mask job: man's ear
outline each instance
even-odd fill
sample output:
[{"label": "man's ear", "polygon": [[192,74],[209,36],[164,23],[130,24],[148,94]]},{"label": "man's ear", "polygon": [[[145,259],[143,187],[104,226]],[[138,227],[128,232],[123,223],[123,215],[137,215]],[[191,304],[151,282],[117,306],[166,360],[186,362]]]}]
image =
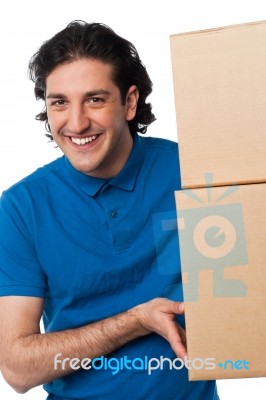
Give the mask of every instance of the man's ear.
[{"label": "man's ear", "polygon": [[126,120],[129,121],[130,121],[135,117],[136,113],[139,96],[139,92],[137,87],[136,85],[132,85],[128,90],[126,98]]}]

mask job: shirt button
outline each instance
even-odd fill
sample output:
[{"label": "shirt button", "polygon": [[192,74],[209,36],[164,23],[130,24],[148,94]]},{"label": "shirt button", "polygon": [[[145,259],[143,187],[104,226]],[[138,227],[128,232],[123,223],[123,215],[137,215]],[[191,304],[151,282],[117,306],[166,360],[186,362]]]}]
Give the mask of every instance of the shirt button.
[{"label": "shirt button", "polygon": [[114,218],[118,218],[118,212],[116,211],[112,211],[111,213],[111,217]]}]

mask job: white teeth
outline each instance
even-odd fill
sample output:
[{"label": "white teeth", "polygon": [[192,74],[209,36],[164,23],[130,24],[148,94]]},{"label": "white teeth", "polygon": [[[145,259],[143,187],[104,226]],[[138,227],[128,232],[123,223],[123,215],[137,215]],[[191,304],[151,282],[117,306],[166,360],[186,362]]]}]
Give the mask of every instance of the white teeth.
[{"label": "white teeth", "polygon": [[96,139],[98,135],[94,135],[89,137],[83,138],[77,138],[71,137],[72,142],[78,145],[84,145],[90,142],[91,142]]}]

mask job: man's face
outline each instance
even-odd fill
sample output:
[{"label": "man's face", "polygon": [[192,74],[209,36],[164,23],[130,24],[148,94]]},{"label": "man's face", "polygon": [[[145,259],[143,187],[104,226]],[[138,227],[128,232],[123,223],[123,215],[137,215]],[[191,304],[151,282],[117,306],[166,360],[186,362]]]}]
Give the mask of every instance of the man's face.
[{"label": "man's face", "polygon": [[138,90],[134,85],[129,88],[124,106],[122,103],[119,89],[112,80],[112,66],[93,59],[80,59],[80,60],[58,65],[48,76],[46,82],[46,103],[48,120],[53,138],[59,147],[67,157],[75,169],[89,175],[100,178],[110,178],[120,172],[127,160],[132,148],[132,139],[127,122],[135,117],[138,98]]}]

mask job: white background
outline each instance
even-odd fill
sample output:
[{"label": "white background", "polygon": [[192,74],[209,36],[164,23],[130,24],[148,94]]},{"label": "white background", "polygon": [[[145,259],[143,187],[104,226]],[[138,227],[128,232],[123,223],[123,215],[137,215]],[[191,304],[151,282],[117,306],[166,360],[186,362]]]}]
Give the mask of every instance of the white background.
[{"label": "white background", "polygon": [[[37,50],[40,44],[62,29],[73,19],[82,19],[88,22],[103,22],[111,26],[117,33],[133,42],[137,48],[154,84],[154,91],[150,98],[157,120],[149,129],[149,135],[177,140],[169,42],[169,34],[246,22],[257,21],[266,19],[266,2],[262,0],[138,0],[131,1],[121,0],[55,0],[38,1],[34,0],[2,0],[0,7],[0,50],[1,54],[0,75],[0,106],[1,114],[0,125],[0,192],[40,166],[49,162],[60,155],[60,151],[46,141],[44,126],[33,118],[43,108],[41,102],[36,102],[33,93],[33,84],[27,78],[27,66],[29,59]],[[261,400],[266,399],[266,378],[227,380],[219,381],[218,386],[221,400]],[[0,400],[41,400],[46,398],[45,392],[40,388],[36,388],[23,395],[16,394],[0,377]]]}]

